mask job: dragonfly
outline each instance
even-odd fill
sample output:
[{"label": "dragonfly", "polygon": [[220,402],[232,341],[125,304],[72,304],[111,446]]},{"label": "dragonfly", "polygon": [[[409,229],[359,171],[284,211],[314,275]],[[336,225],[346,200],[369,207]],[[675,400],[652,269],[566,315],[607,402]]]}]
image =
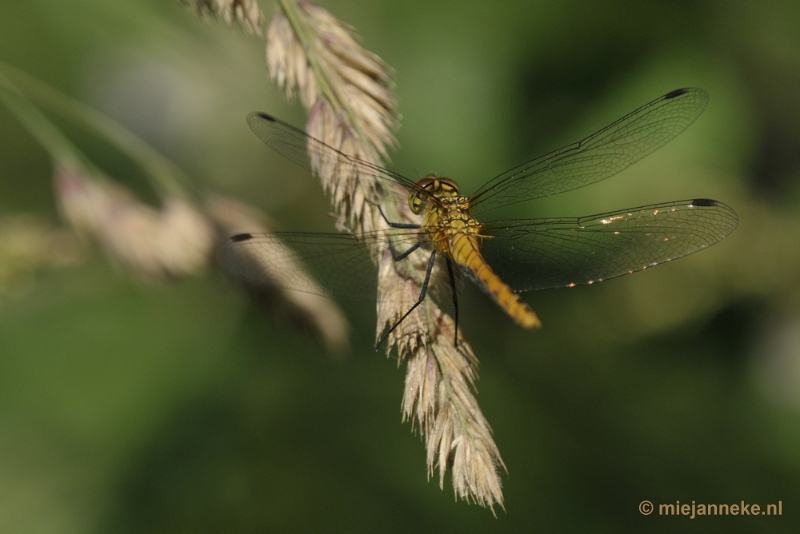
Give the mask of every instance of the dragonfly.
[{"label": "dragonfly", "polygon": [[[387,169],[346,154],[269,115],[255,111],[247,117],[253,132],[272,149],[308,170],[336,165],[374,180],[385,191],[401,191],[411,211],[419,217],[420,223],[391,222],[380,209],[388,228],[354,235],[338,233],[244,233],[231,236],[218,252],[223,269],[250,284],[275,286],[333,297],[376,299],[377,280],[371,251],[382,246],[390,251],[396,262],[413,262],[424,271],[418,298],[376,344],[376,349],[427,298],[431,284],[450,296],[458,332],[458,295],[463,279],[473,280],[521,327],[531,329],[542,325],[537,315],[518,294],[526,291],[591,284],[642,270],[696,252],[719,242],[736,228],[738,220],[733,209],[719,201],[703,198],[668,202],[579,217],[555,217],[485,221],[482,215],[491,210],[580,188],[611,177],[667,143],[693,124],[708,104],[708,94],[700,88],[684,88],[670,92],[646,104],[582,140],[526,162],[492,178],[470,196],[463,196],[456,180],[431,174],[414,181]],[[307,266],[316,282],[292,272],[298,262]]]}]

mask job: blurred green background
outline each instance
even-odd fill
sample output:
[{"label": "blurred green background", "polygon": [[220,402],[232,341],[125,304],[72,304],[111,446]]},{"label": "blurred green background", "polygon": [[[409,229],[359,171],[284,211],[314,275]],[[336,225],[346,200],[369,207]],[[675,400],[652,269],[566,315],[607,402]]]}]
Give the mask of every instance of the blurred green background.
[{"label": "blurred green background", "polygon": [[[395,67],[402,125],[392,168],[409,176],[435,172],[458,178],[467,194],[489,178],[533,156],[581,138],[663,93],[682,86],[702,86],[712,97],[704,116],[676,140],[610,181],[519,208],[519,216],[581,215],[670,200],[709,196],[733,206],[741,220],[733,235],[706,251],[667,265],[591,287],[534,293],[526,296],[545,324],[541,332],[523,332],[476,290],[468,290],[461,307],[464,332],[482,363],[478,397],[510,472],[504,477],[505,513],[453,501],[452,488],[426,481],[424,444],[399,417],[405,370],[372,349],[375,319],[370,305],[342,303],[353,328],[350,357],[337,362],[299,331],[260,313],[219,272],[166,285],[145,284],[115,270],[96,250],[79,266],[46,272],[0,295],[0,532],[432,532],[535,531],[552,532],[800,532],[800,102],[800,11],[796,2],[550,1],[471,2],[406,0],[329,1],[321,5],[358,30],[365,45]],[[262,43],[217,24],[203,24],[175,1],[0,1],[0,58],[106,113],[141,135],[200,182],[267,210],[282,230],[329,230],[329,207],[315,180],[268,150],[246,127],[245,114],[262,109],[301,126],[304,111],[285,101],[265,75]],[[5,109],[0,109],[0,215],[34,212],[57,221],[48,156]],[[645,499],[655,502],[783,503],[782,517],[643,517],[637,507]],[[64,122],[57,122],[106,171],[148,199],[154,198],[140,172],[104,142]]]}]

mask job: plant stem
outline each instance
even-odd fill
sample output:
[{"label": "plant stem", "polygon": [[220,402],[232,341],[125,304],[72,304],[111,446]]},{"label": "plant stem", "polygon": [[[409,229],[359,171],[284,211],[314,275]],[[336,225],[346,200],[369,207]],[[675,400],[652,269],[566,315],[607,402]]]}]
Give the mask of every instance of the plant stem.
[{"label": "plant stem", "polygon": [[[0,76],[0,85],[4,85],[10,91],[30,94],[33,99],[64,117],[74,121],[95,132],[115,146],[139,165],[151,181],[152,185],[162,197],[173,196],[182,196],[195,188],[191,179],[173,163],[132,132],[111,119],[20,70],[0,62],[0,70],[13,77],[15,82],[24,89],[24,93],[9,82],[5,76]],[[62,141],[66,141],[75,153],[78,150],[59,133],[39,111],[35,110],[40,118],[40,122],[45,121],[51,130],[55,132]],[[41,142],[45,143],[39,135],[35,133]]]}]

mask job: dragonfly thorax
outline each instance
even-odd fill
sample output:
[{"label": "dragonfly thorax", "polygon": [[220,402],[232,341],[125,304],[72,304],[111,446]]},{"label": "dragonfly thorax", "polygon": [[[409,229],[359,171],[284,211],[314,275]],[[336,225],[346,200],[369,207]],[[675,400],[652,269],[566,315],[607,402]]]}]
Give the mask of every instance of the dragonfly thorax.
[{"label": "dragonfly thorax", "polygon": [[409,198],[409,206],[413,213],[418,214],[422,211],[423,205],[433,197],[441,199],[458,197],[460,192],[458,184],[454,180],[445,177],[441,177],[431,174],[415,182],[421,190],[415,190],[410,193]]},{"label": "dragonfly thorax", "polygon": [[420,214],[424,218],[420,227],[427,235],[427,239],[440,252],[450,256],[457,239],[467,238],[473,245],[472,249],[478,246],[476,239],[480,236],[481,225],[470,213],[470,201],[468,197],[458,196],[446,196],[448,197],[429,198],[422,204]]}]

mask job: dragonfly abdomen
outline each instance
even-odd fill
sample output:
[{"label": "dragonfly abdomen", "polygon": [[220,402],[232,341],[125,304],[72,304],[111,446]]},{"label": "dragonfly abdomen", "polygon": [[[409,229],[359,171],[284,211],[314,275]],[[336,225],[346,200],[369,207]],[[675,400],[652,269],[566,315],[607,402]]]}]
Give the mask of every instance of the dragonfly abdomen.
[{"label": "dragonfly abdomen", "polygon": [[452,239],[450,245],[450,251],[455,262],[469,271],[475,279],[494,299],[498,304],[518,325],[529,329],[541,327],[540,320],[536,314],[492,269],[486,262],[481,254],[475,237],[457,233]]}]

